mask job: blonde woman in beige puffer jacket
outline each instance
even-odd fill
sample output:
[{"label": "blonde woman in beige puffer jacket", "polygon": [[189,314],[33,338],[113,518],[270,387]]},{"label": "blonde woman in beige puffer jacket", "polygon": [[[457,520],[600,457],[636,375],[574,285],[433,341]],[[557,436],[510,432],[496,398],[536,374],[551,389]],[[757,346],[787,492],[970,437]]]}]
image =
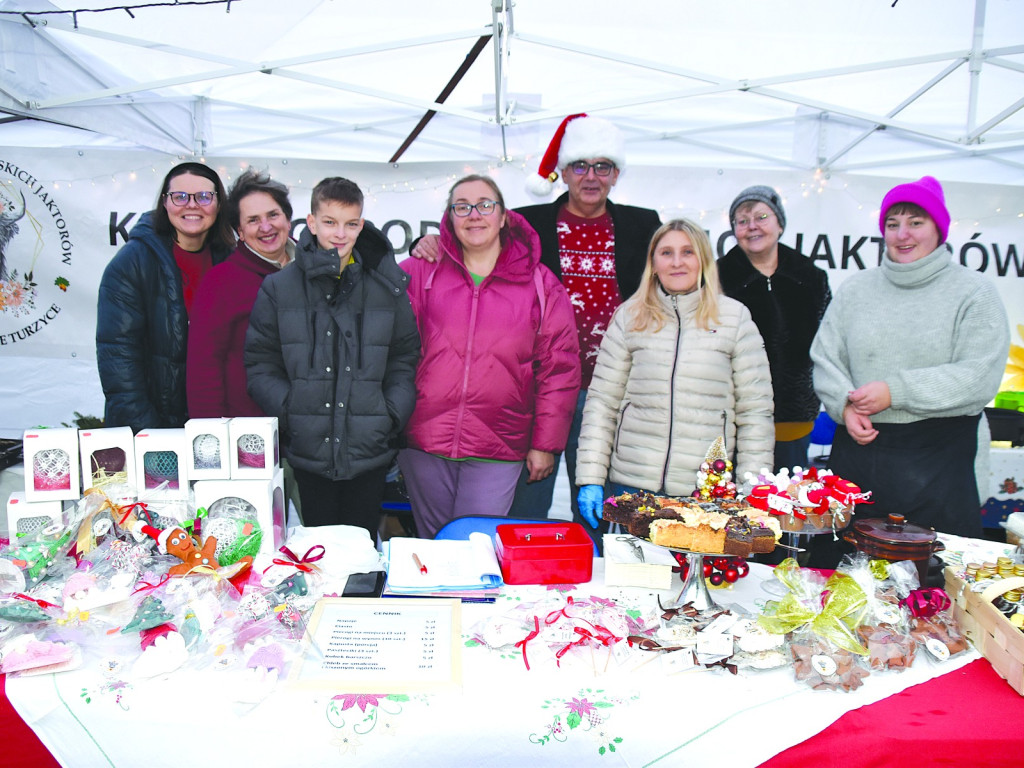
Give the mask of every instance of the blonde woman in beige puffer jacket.
[{"label": "blonde woman in beige puffer jacket", "polygon": [[696,487],[696,473],[714,439],[724,435],[737,478],[772,465],[774,437],[772,380],[763,341],[745,306],[721,294],[709,240],[701,227],[684,219],[664,224],[653,236],[640,289],[614,314],[601,345],[585,409],[578,449],[577,483],[580,487],[580,508],[585,517],[600,518],[600,507],[592,508],[605,482],[670,495],[690,495]]}]

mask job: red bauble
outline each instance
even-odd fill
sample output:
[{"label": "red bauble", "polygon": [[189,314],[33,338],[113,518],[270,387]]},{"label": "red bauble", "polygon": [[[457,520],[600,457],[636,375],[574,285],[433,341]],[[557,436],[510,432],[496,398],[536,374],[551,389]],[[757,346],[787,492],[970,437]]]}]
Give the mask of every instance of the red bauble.
[{"label": "red bauble", "polygon": [[738,568],[730,567],[725,570],[724,575],[724,579],[729,583],[734,583],[740,578]]},{"label": "red bauble", "polygon": [[717,459],[713,462],[712,467],[715,472],[719,474],[723,473],[727,467],[725,460],[721,459]]},{"label": "red bauble", "polygon": [[715,569],[722,571],[729,567],[730,563],[729,559],[724,557],[714,558],[713,564]]},{"label": "red bauble", "polygon": [[746,577],[749,572],[749,565],[744,561],[739,562],[741,563],[737,563],[736,568],[740,577]]},{"label": "red bauble", "polygon": [[705,578],[710,577],[713,571],[713,567],[712,563],[708,562],[704,562],[703,567],[703,573]]},{"label": "red bauble", "polygon": [[713,571],[709,577],[710,583],[714,586],[718,586],[722,584],[725,579],[722,573],[718,571]]}]

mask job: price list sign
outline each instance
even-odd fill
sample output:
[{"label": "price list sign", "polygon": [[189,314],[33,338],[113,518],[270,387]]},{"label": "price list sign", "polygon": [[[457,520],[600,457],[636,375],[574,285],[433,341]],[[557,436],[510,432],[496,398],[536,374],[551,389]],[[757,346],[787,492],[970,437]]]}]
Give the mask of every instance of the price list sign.
[{"label": "price list sign", "polygon": [[293,668],[289,681],[298,685],[344,687],[347,692],[376,691],[385,693],[442,688],[461,685],[460,601],[447,599],[389,599],[385,600],[325,598],[318,602],[311,615],[305,639],[303,656]]}]

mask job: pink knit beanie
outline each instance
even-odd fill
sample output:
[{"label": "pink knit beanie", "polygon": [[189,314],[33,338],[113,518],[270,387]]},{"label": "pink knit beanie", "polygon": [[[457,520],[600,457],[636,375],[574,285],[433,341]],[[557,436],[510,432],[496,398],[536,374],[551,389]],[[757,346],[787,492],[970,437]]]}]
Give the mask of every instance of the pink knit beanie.
[{"label": "pink knit beanie", "polygon": [[938,180],[930,176],[925,176],[917,181],[896,186],[885,195],[880,209],[879,220],[880,230],[884,236],[887,213],[895,205],[901,203],[912,203],[925,210],[935,223],[940,235],[940,244],[946,242],[950,223],[950,215],[946,207],[943,190]]}]

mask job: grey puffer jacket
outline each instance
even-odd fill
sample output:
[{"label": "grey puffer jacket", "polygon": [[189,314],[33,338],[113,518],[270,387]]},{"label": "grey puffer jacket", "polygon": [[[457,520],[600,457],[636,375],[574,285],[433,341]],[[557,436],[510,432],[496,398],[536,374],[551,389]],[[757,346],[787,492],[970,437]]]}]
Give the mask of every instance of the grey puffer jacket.
[{"label": "grey puffer jacket", "polygon": [[368,222],[357,239],[353,260],[338,277],[339,257],[336,250],[322,251],[308,229],[302,233],[293,265],[264,279],[252,311],[244,352],[249,394],[268,415],[277,416],[284,452],[294,466],[332,480],[351,479],[373,469],[390,464],[398,448],[398,438],[412,413],[416,398],[414,379],[420,348],[419,334],[407,294],[408,275],[397,266],[389,241]]},{"label": "grey puffer jacket", "polygon": [[632,308],[638,299],[632,298],[618,308],[602,342],[585,408],[579,442],[576,480],[578,485],[602,485],[606,480],[670,495],[690,495],[696,486],[696,473],[714,439],[724,434],[737,479],[772,464],[774,433],[771,375],[763,342],[745,306],[725,296],[719,296],[719,321],[705,331],[696,324],[698,293],[672,296],[658,293],[670,320],[658,331],[632,331]]}]

